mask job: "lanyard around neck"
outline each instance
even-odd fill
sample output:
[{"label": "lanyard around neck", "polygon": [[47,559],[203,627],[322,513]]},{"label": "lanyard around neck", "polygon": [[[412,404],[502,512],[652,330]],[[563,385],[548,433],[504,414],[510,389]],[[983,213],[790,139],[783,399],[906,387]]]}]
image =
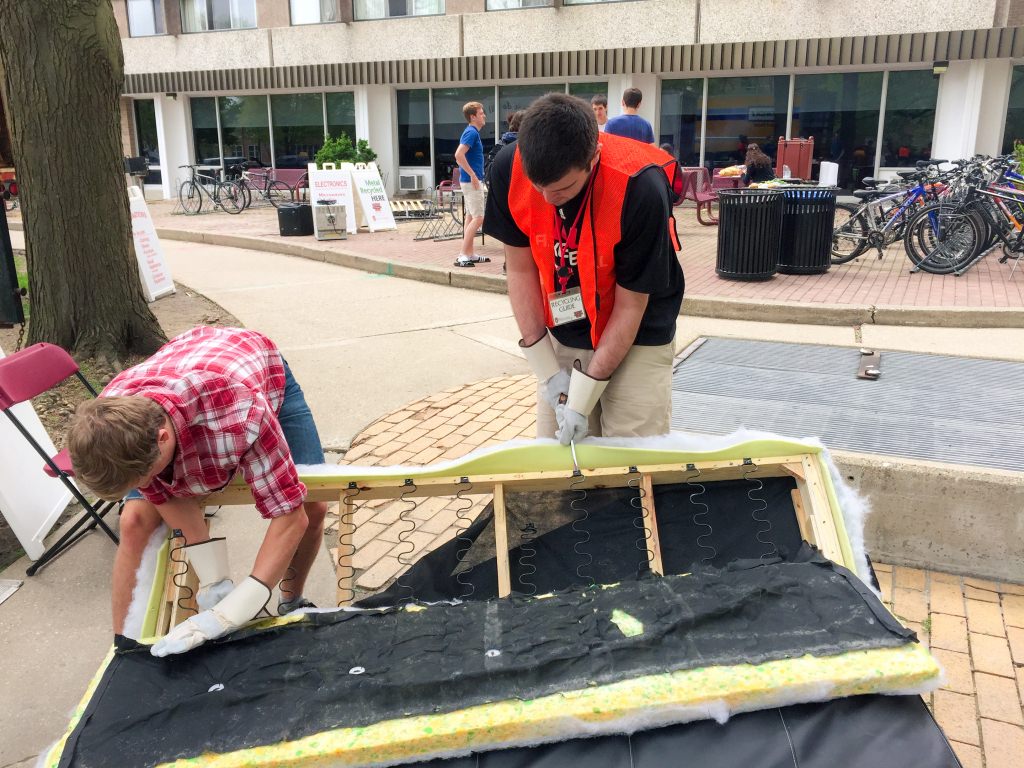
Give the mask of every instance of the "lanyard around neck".
[{"label": "lanyard around neck", "polygon": [[568,261],[568,251],[577,250],[579,243],[579,228],[591,199],[597,167],[596,163],[588,180],[586,189],[577,214],[568,231],[565,230],[563,221],[559,215],[557,207],[553,209],[554,225],[554,237],[557,244],[558,264],[556,271],[559,283],[560,293],[565,294],[568,283],[574,272]]}]

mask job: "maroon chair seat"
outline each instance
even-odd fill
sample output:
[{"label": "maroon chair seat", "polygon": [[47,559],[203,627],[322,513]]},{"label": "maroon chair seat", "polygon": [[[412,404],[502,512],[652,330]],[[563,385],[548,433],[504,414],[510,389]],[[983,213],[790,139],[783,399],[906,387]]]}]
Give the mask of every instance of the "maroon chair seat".
[{"label": "maroon chair seat", "polygon": [[51,458],[52,464],[56,466],[56,470],[52,467],[50,463],[44,464],[43,471],[51,477],[58,478],[61,473],[69,477],[74,477],[74,472],[68,450],[65,448]]}]

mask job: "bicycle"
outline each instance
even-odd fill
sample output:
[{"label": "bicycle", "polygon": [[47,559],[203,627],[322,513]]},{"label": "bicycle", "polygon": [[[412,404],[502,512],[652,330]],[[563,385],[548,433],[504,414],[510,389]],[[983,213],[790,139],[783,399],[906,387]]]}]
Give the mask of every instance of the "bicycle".
[{"label": "bicycle", "polygon": [[959,277],[1000,243],[1004,254],[999,263],[1015,258],[1014,270],[1024,252],[1024,193],[1014,187],[1002,186],[991,180],[995,170],[996,178],[1013,178],[1017,174],[1007,175],[1008,158],[978,162],[965,177],[963,193],[946,202],[923,208],[909,224],[906,237],[913,239],[927,251],[923,257],[916,258],[908,245],[908,254],[915,263],[912,273],[921,270],[935,274],[953,274]]},{"label": "bicycle", "polygon": [[232,215],[239,214],[244,209],[242,188],[234,181],[221,181],[214,177],[197,172],[198,165],[179,165],[190,170],[190,178],[183,182],[179,190],[179,201],[186,215],[196,215],[201,211],[204,195],[210,199],[214,206]]},{"label": "bicycle", "polygon": [[933,170],[924,170],[946,161],[933,160],[919,163],[919,170],[915,172],[902,172],[897,175],[906,181],[915,181],[914,186],[894,191],[875,188],[876,180],[867,177],[862,181],[871,188],[853,191],[854,196],[865,201],[858,206],[846,203],[837,203],[836,208],[837,223],[833,230],[831,263],[835,265],[848,263],[870,248],[877,249],[879,258],[883,257],[884,249],[904,236],[905,227],[910,218],[909,212],[928,201],[936,201],[943,188],[937,177],[926,184],[926,179],[933,175]]},{"label": "bicycle", "polygon": [[236,182],[240,187],[243,194],[243,209],[251,206],[254,194],[276,208],[284,203],[292,201],[293,197],[292,189],[284,182],[272,178],[273,169],[253,172],[251,169],[258,166],[245,164],[232,166],[230,170],[237,174]]}]

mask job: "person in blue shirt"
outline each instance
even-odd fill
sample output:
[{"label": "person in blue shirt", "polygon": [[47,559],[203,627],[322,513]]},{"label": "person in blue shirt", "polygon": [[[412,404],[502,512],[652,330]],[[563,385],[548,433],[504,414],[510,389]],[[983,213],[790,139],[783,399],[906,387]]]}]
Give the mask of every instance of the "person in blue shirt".
[{"label": "person in blue shirt", "polygon": [[455,159],[460,169],[460,180],[465,209],[464,233],[461,251],[455,262],[456,266],[473,266],[480,261],[490,261],[485,257],[477,256],[474,252],[474,240],[483,223],[485,194],[484,178],[484,154],[480,131],[486,123],[486,117],[483,105],[479,102],[469,102],[463,106],[463,113],[468,124],[461,136],[459,145],[455,153]]},{"label": "person in blue shirt", "polygon": [[651,124],[637,113],[642,100],[642,92],[637,88],[629,88],[624,91],[622,99],[623,114],[609,119],[604,128],[605,133],[631,138],[646,143],[655,144],[655,137]]}]

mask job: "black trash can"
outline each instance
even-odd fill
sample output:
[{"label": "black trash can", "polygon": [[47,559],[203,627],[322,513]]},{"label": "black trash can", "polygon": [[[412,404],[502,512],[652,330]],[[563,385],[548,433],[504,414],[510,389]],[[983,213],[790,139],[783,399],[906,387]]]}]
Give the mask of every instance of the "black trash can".
[{"label": "black trash can", "polygon": [[831,266],[831,252],[837,192],[835,188],[798,188],[784,190],[784,213],[778,271],[785,274],[824,274]]},{"label": "black trash can", "polygon": [[305,236],[314,234],[312,211],[310,204],[287,203],[279,206],[277,210],[279,225],[280,236]]},{"label": "black trash can", "polygon": [[719,276],[726,279],[755,281],[768,279],[775,274],[778,261],[784,202],[782,190],[719,190],[719,226],[716,271]]}]

